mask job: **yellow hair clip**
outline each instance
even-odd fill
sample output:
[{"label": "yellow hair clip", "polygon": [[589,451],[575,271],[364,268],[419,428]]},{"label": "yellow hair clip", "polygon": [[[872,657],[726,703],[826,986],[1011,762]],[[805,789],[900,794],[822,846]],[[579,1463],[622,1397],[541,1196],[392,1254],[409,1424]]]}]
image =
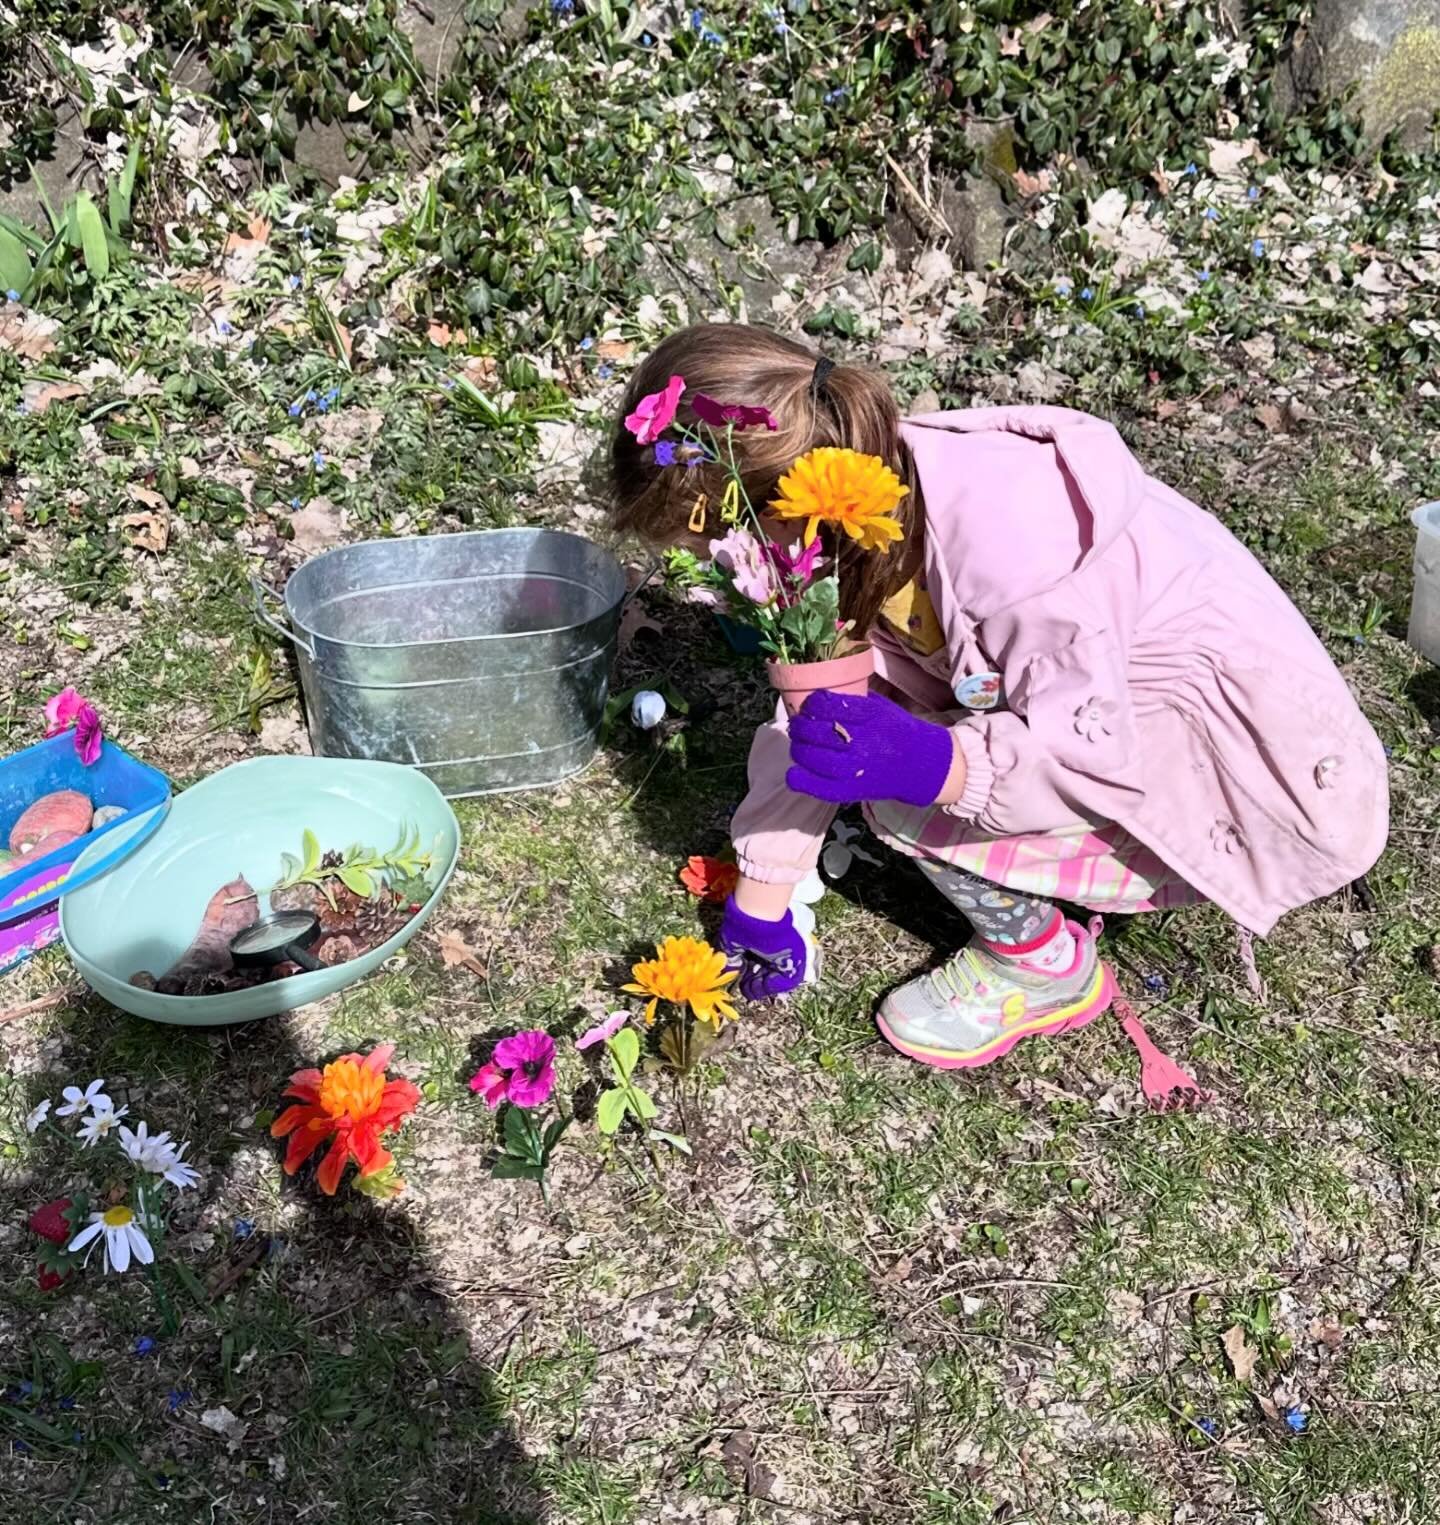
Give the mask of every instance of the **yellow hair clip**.
[{"label": "yellow hair clip", "polygon": [[727,482],[722,499],[720,515],[722,523],[732,525],[737,523],[740,515],[740,484],[733,478]]},{"label": "yellow hair clip", "polygon": [[689,519],[688,526],[690,532],[697,534],[703,533],[706,527],[706,513],[708,505],[708,496],[702,492],[696,499]]}]

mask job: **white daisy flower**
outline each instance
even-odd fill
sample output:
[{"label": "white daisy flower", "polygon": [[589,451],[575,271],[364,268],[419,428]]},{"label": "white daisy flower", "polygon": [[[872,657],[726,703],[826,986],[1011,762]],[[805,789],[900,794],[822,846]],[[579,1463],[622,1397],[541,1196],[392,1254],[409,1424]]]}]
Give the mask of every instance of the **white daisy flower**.
[{"label": "white daisy flower", "polygon": [[66,1116],[77,1115],[95,1107],[111,1108],[112,1104],[104,1092],[105,1080],[96,1078],[83,1091],[75,1086],[68,1086],[63,1089],[63,1096],[67,1105],[56,1107],[56,1116]]},{"label": "white daisy flower", "polygon": [[122,1273],[130,1266],[132,1255],[140,1264],[151,1264],[154,1259],[154,1252],[132,1209],[121,1205],[91,1214],[90,1223],[68,1243],[67,1251],[73,1253],[90,1244],[92,1254],[94,1242],[103,1234],[106,1272]]},{"label": "white daisy flower", "polygon": [[108,1138],[113,1131],[120,1126],[119,1119],[128,1114],[128,1107],[121,1107],[117,1111],[108,1106],[104,1108],[96,1107],[86,1119],[79,1126],[79,1137],[84,1147],[89,1147]]},{"label": "white daisy flower", "polygon": [[165,1180],[180,1189],[192,1188],[198,1185],[200,1178],[197,1171],[183,1159],[184,1153],[190,1146],[187,1140],[171,1151],[171,1158],[167,1168],[160,1172]]},{"label": "white daisy flower", "polygon": [[27,1116],[25,1120],[26,1134],[33,1135],[45,1121],[50,1111],[51,1102],[48,1098],[41,1101]]},{"label": "white daisy flower", "polygon": [[121,1147],[131,1161],[146,1170],[159,1174],[169,1167],[174,1152],[169,1131],[163,1132],[153,1137],[149,1136],[147,1123],[142,1120],[134,1132],[122,1125],[119,1129]]}]

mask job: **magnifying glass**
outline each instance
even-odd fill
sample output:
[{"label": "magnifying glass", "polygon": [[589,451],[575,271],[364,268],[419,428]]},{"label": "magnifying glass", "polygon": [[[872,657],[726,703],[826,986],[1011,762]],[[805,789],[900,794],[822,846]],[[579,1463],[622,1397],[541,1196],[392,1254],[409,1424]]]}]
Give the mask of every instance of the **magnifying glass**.
[{"label": "magnifying glass", "polygon": [[229,946],[233,962],[238,969],[272,968],[283,963],[294,963],[303,970],[313,972],[324,967],[308,950],[320,937],[320,924],[317,916],[307,911],[289,911],[259,920],[235,936]]}]

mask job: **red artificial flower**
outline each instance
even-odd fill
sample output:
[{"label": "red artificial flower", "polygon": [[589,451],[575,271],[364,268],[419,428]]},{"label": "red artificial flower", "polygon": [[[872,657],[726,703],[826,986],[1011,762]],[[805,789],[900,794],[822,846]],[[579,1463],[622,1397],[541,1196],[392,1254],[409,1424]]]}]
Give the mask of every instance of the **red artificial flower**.
[{"label": "red artificial flower", "polygon": [[60,1198],[52,1201],[37,1209],[28,1220],[28,1225],[33,1233],[55,1245],[63,1245],[72,1237],[73,1232],[64,1215],[71,1205],[70,1199]]},{"label": "red artificial flower", "polygon": [[362,1177],[374,1176],[392,1163],[392,1156],[381,1144],[382,1135],[400,1124],[420,1103],[420,1091],[405,1079],[385,1080],[385,1068],[394,1052],[394,1044],[381,1044],[368,1055],[348,1054],[328,1064],[322,1072],[314,1068],[295,1072],[285,1093],[301,1103],[284,1110],[271,1126],[272,1137],[291,1135],[283,1167],[291,1175],[326,1139],[335,1139],[316,1176],[325,1193],[335,1195],[348,1159],[355,1159]]},{"label": "red artificial flower", "polygon": [[763,407],[721,402],[703,393],[696,393],[691,399],[691,407],[697,417],[714,428],[722,428],[731,423],[738,432],[750,427],[764,427],[773,432],[779,427],[777,421],[769,410]]},{"label": "red artificial flower", "polygon": [[469,1082],[470,1089],[481,1096],[491,1110],[495,1110],[506,1096],[509,1078],[505,1071],[494,1062],[489,1062],[473,1075]]},{"label": "red artificial flower", "polygon": [[734,891],[739,881],[739,869],[737,864],[712,857],[696,855],[689,858],[679,873],[680,881],[694,895],[705,901],[720,903],[725,901]]}]

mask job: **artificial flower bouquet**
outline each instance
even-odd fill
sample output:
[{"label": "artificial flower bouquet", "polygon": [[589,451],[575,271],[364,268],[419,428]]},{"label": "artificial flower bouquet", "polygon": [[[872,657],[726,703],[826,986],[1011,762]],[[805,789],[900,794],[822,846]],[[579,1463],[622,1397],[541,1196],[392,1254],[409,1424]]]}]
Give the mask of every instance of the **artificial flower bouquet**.
[{"label": "artificial flower bouquet", "polygon": [[[174,1143],[169,1131],[151,1135],[146,1123],[131,1116],[128,1106],[115,1106],[101,1078],[84,1087],[66,1086],[58,1106],[45,1099],[26,1117],[26,1129],[32,1136],[43,1128],[61,1134],[81,1150],[101,1150],[122,1157],[127,1179],[115,1183],[100,1202],[93,1204],[81,1190],[46,1203],[32,1214],[28,1226],[47,1244],[40,1257],[38,1284],[44,1292],[56,1289],[87,1265],[95,1251],[100,1249],[106,1273],[124,1273],[133,1265],[151,1266],[164,1233],[166,1186],[181,1190],[195,1187],[200,1176],[185,1159],[188,1143]],[[63,1118],[74,1131],[60,1127]]]},{"label": "artificial flower bouquet", "polygon": [[[801,538],[787,546],[772,538],[748,494],[735,453],[735,435],[748,429],[777,429],[777,422],[768,409],[719,401],[699,392],[688,400],[698,423],[693,429],[676,426],[675,418],[687,384],[676,375],[664,391],[644,398],[624,422],[641,446],[652,446],[658,467],[688,472],[705,463],[719,464],[727,483],[717,512],[721,534],[709,541],[709,561],[682,547],[669,550],[665,559],[669,578],[690,600],[711,606],[758,633],[760,648],[772,656],[772,679],[784,694],[783,668],[833,662],[850,644],[851,626],[841,618],[838,558],[825,556],[819,526],[847,535],[864,549],[884,554],[903,534],[894,512],[908,490],[881,459],[844,448],[816,447],[798,458],[781,478],[768,510],[779,522],[805,524]],[[711,522],[708,498],[698,491],[689,529],[701,535]],[[863,659],[864,682],[869,676],[868,649]]]}]

